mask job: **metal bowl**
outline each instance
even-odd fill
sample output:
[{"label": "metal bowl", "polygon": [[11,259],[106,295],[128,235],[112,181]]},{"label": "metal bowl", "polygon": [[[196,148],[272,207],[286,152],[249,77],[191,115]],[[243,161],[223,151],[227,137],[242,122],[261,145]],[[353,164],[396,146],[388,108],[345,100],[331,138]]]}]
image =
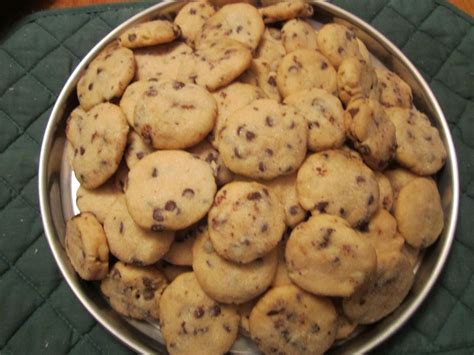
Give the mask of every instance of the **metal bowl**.
[{"label": "metal bowl", "polygon": [[[42,218],[47,239],[56,261],[64,277],[76,296],[93,316],[107,329],[121,341],[134,350],[141,353],[166,353],[157,324],[134,321],[118,315],[110,307],[98,291],[96,283],[82,281],[73,270],[63,247],[66,220],[74,214],[72,179],[72,173],[66,158],[64,129],[66,120],[72,109],[78,105],[75,90],[79,77],[93,58],[109,43],[118,37],[122,31],[134,24],[160,17],[172,16],[184,5],[185,1],[172,1],[158,4],[143,11],[116,28],[97,44],[81,62],[71,75],[60,94],[54,107],[46,129],[41,151],[39,167],[39,194]],[[336,345],[330,351],[334,353],[355,353],[366,352],[374,348],[395,333],[414,313],[427,296],[435,283],[447,259],[453,239],[458,214],[459,192],[459,181],[456,154],[447,123],[439,104],[426,82],[414,66],[395,45],[375,29],[357,17],[327,2],[309,1],[315,8],[314,19],[320,22],[340,21],[352,27],[358,37],[362,39],[370,51],[387,67],[404,79],[413,89],[415,106],[429,116],[432,122],[439,130],[448,151],[447,163],[438,176],[438,184],[445,216],[445,227],[438,241],[426,251],[416,273],[415,282],[411,291],[400,307],[388,317],[377,323],[367,327],[356,336]],[[252,353],[256,351],[255,347],[248,339],[240,338],[231,350],[236,353]]]}]

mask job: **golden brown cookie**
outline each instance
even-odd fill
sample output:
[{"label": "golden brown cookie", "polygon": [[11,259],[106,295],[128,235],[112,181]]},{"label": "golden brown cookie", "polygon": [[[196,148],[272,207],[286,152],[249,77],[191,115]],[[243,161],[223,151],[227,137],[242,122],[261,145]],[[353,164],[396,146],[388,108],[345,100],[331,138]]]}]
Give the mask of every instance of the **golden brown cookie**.
[{"label": "golden brown cookie", "polygon": [[134,48],[147,47],[171,42],[181,35],[180,27],[170,21],[162,20],[154,20],[141,23],[133,26],[124,31],[119,37],[119,42],[121,46],[128,48]]}]

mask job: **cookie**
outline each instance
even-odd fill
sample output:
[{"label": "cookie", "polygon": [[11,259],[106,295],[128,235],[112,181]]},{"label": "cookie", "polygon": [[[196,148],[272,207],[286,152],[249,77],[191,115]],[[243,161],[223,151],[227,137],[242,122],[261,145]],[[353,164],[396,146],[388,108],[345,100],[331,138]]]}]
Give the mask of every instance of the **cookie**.
[{"label": "cookie", "polygon": [[372,65],[367,62],[363,59],[356,57],[348,57],[343,60],[338,68],[337,75],[338,95],[342,102],[346,105],[352,100],[360,98],[365,98],[378,101],[380,97],[380,91],[376,73]]},{"label": "cookie", "polygon": [[275,28],[266,27],[258,46],[255,52],[254,57],[255,59],[263,61],[270,67],[271,71],[276,71],[279,63],[284,56],[286,55],[286,51],[282,41],[282,32]]},{"label": "cookie", "polygon": [[175,151],[171,150],[155,152],[145,157],[130,170],[128,180],[128,186],[125,193],[128,209],[133,219],[140,227],[154,231],[183,229],[200,220],[207,212],[212,204],[216,188],[212,170],[208,164],[183,151]]},{"label": "cookie", "polygon": [[160,325],[162,334],[168,350],[171,354],[224,354],[229,350],[237,337],[240,318],[234,307],[217,303],[203,292],[193,272],[180,275],[168,286],[161,297],[160,306]]},{"label": "cookie", "polygon": [[341,103],[337,97],[322,89],[312,88],[312,89],[300,91],[290,95],[285,98],[284,103],[297,107],[306,119],[308,126],[308,149],[314,151],[319,151],[341,147],[345,140],[344,111]]},{"label": "cookie", "polygon": [[326,58],[318,52],[310,49],[298,49],[286,55],[282,60],[277,71],[277,85],[280,93],[284,98],[299,91],[314,88],[321,88],[332,94],[337,92],[337,76],[336,71]]},{"label": "cookie", "polygon": [[272,5],[261,8],[259,10],[263,20],[265,24],[289,20],[299,17],[311,17],[314,11],[311,5],[303,1],[284,1]]},{"label": "cookie", "polygon": [[355,332],[358,326],[358,323],[354,321],[349,319],[343,312],[338,310],[337,324],[337,328],[336,339],[334,340],[341,340],[350,338]]},{"label": "cookie", "polygon": [[395,310],[401,303],[404,299],[413,285],[414,277],[411,266],[406,257],[399,252],[394,252],[383,254],[378,256],[376,276],[372,286],[366,290],[362,290],[349,298],[343,299],[343,309],[345,314],[351,319],[361,324],[371,324],[385,317]]},{"label": "cookie", "polygon": [[348,136],[353,143],[354,147],[361,155],[365,163],[374,170],[383,170],[391,161],[394,157],[397,148],[398,134],[396,134],[395,127],[387,115],[382,105],[377,101],[370,99],[359,99],[351,102],[346,108],[345,117],[345,123]]},{"label": "cookie", "polygon": [[383,68],[376,68],[375,70],[379,84],[380,90],[380,103],[386,107],[397,107],[412,108],[413,104],[413,95],[410,86],[396,74]]},{"label": "cookie", "polygon": [[290,227],[293,227],[305,219],[306,212],[298,202],[296,191],[296,173],[292,173],[294,174],[281,176],[269,181],[266,185],[275,195],[284,209],[285,215],[285,224]]},{"label": "cookie", "polygon": [[395,251],[401,252],[404,245],[404,240],[397,231],[397,224],[396,220],[389,212],[384,209],[379,209],[369,222],[366,230],[361,234],[374,248],[378,256],[385,253],[389,253]]},{"label": "cookie", "polygon": [[181,35],[181,31],[179,26],[169,21],[163,20],[155,20],[141,23],[133,26],[123,32],[118,39],[121,46],[128,48],[134,48],[147,47],[171,42]]},{"label": "cookie", "polygon": [[323,354],[332,345],[336,335],[337,327],[337,315],[331,300],[309,294],[295,286],[285,286],[271,289],[260,299],[251,312],[249,324],[251,337],[256,343],[261,351],[267,354],[273,353],[284,354]]},{"label": "cookie", "polygon": [[316,50],[318,49],[317,40],[317,33],[309,23],[305,21],[298,19],[292,19],[284,24],[282,28],[282,39],[283,45],[287,54],[298,49],[305,49]]},{"label": "cookie", "polygon": [[228,260],[239,263],[249,263],[267,254],[276,247],[285,229],[284,221],[284,212],[276,196],[263,185],[253,182],[233,182],[224,186],[217,194],[208,215],[208,225],[211,242],[217,253]]},{"label": "cookie", "polygon": [[115,186],[115,181],[111,179],[101,186],[93,190],[88,190],[81,186],[78,189],[76,193],[76,204],[81,212],[89,212],[93,214],[102,225],[111,207],[120,195],[122,195],[122,191]]},{"label": "cookie", "polygon": [[379,192],[377,181],[372,171],[356,156],[349,152],[341,150],[329,150],[309,156],[298,171],[296,186],[298,199],[303,208],[310,211],[314,214],[323,213],[340,216],[348,221],[352,227],[362,227],[367,223],[378,208]]},{"label": "cookie", "polygon": [[158,269],[159,270],[163,273],[168,281],[171,282],[180,275],[184,273],[192,272],[192,268],[189,266],[180,266],[169,263],[163,260],[160,260],[156,265]]},{"label": "cookie", "polygon": [[164,275],[154,267],[141,267],[125,264],[119,261],[114,265],[109,274],[101,283],[100,287],[102,292],[108,300],[113,309],[122,315],[142,320],[150,320],[159,318],[159,308],[161,296],[168,283]]},{"label": "cookie", "polygon": [[136,69],[135,79],[140,81],[152,79],[157,80],[176,80],[183,65],[191,60],[193,51],[189,46],[181,42],[175,42],[158,46],[134,50],[134,54],[137,68]]},{"label": "cookie", "polygon": [[409,109],[393,107],[386,110],[388,116],[396,128],[397,146],[395,158],[397,162],[419,175],[432,175],[439,171],[445,163],[447,156],[446,149],[440,137],[439,132],[436,128],[432,126],[426,115],[414,109]]},{"label": "cookie", "polygon": [[126,263],[140,265],[150,265],[155,263],[161,259],[168,251],[174,239],[174,232],[168,231],[158,232],[154,232],[140,228],[133,220],[129,214],[124,196],[120,196],[110,208],[104,223],[104,229],[109,247],[111,253],[119,260]]},{"label": "cookie", "polygon": [[321,295],[341,297],[348,297],[358,290],[367,286],[374,274],[377,264],[377,259],[375,250],[369,242],[350,227],[346,221],[339,217],[327,215],[313,216],[307,221],[297,226],[291,233],[286,246],[285,255],[289,277],[298,286],[312,293]]},{"label": "cookie", "polygon": [[127,87],[120,101],[119,105],[125,115],[130,127],[135,127],[134,120],[134,113],[136,104],[140,98],[147,90],[150,84],[150,82],[146,80],[141,80],[132,83]]},{"label": "cookie", "polygon": [[96,106],[87,112],[79,107],[74,110],[68,119],[66,130],[66,135],[68,140],[72,145],[74,149],[74,156],[72,165],[76,178],[84,188],[90,189],[94,189],[100,186],[114,174],[118,167],[125,149],[129,128],[125,116],[122,111],[118,106],[107,103],[96,105]]},{"label": "cookie", "polygon": [[192,226],[187,228],[183,230],[177,231],[175,235],[175,240],[166,256],[165,254],[164,260],[174,265],[183,266],[191,266],[193,263],[193,246],[197,237],[207,232],[206,220],[200,221]]},{"label": "cookie", "polygon": [[398,229],[408,244],[416,248],[425,248],[431,245],[437,240],[443,229],[444,225],[444,215],[439,192],[434,181],[426,178],[416,178],[401,189],[395,202],[394,207],[394,215],[398,224]]},{"label": "cookie", "polygon": [[272,71],[272,65],[265,60],[253,59],[250,68],[244,73],[239,77],[239,81],[248,84],[256,86],[261,89],[268,99],[272,99],[279,102],[281,101],[281,96],[277,86],[276,77],[277,76],[276,72]]},{"label": "cookie", "polygon": [[229,182],[233,180],[233,175],[231,171],[225,166],[223,161],[218,152],[206,139],[199,144],[193,147],[188,150],[193,156],[199,159],[204,161],[209,164],[213,171],[217,186],[222,186]]},{"label": "cookie", "polygon": [[389,211],[392,209],[393,202],[394,200],[394,196],[391,184],[389,179],[385,175],[380,172],[375,172],[375,176],[379,186],[379,207]]},{"label": "cookie", "polygon": [[93,214],[86,212],[73,217],[67,222],[66,229],[66,234],[64,242],[66,253],[74,269],[82,279],[89,280],[100,280],[107,276],[108,271],[109,251],[104,231],[101,225]]},{"label": "cookie", "polygon": [[250,66],[252,59],[251,51],[243,44],[230,38],[222,38],[203,43],[193,55],[189,62],[184,62],[178,77],[181,81],[194,83],[202,86],[210,91],[214,91],[229,84],[246,70]]},{"label": "cookie", "polygon": [[[362,59],[367,63],[372,64],[372,59],[370,53],[367,48],[364,42],[358,38],[356,38],[356,39],[358,43],[359,51]],[[376,69],[377,71],[377,68]]]},{"label": "cookie", "polygon": [[265,25],[259,12],[254,6],[243,3],[225,5],[206,21],[200,33],[196,39],[196,44],[197,48],[201,48],[205,42],[218,42],[226,38],[235,40],[243,44],[248,48],[252,50],[256,49],[264,31]]},{"label": "cookie", "polygon": [[359,43],[353,31],[347,27],[343,25],[335,23],[330,23],[323,26],[318,33],[318,47],[321,52],[335,68],[338,68],[344,59],[350,57],[354,57],[363,58],[360,51]]},{"label": "cookie", "polygon": [[135,127],[145,142],[156,149],[177,149],[188,148],[202,141],[213,128],[217,113],[217,106],[213,96],[203,88],[197,85],[184,83],[177,81],[165,81],[158,83],[150,82],[148,89],[140,98],[135,107],[134,120]]},{"label": "cookie", "polygon": [[96,58],[91,61],[84,73],[79,80],[77,86],[77,93],[80,105],[86,111],[99,104],[121,96],[130,82],[133,78],[135,74],[135,61],[133,53],[130,49],[122,47],[115,43],[105,48]]},{"label": "cookie", "polygon": [[194,46],[194,41],[199,34],[207,20],[216,12],[214,7],[206,1],[194,1],[188,3],[180,9],[173,22],[181,28],[181,34],[188,44]]},{"label": "cookie", "polygon": [[193,269],[196,277],[200,285],[207,295],[219,302],[225,303],[242,304],[262,294],[271,284],[275,274],[278,258],[276,249],[252,262],[245,264],[238,264],[227,260],[218,255],[212,244],[207,231],[199,236],[196,240],[193,247]]},{"label": "cookie", "polygon": [[235,82],[213,93],[213,96],[217,104],[218,109],[218,113],[215,126],[214,126],[211,143],[218,149],[219,141],[219,133],[226,124],[228,117],[237,110],[248,105],[255,100],[264,98],[265,96],[262,90],[255,86],[238,82]]},{"label": "cookie", "polygon": [[[413,173],[408,170],[403,168],[397,167],[397,168],[386,170],[383,173],[388,179],[392,188],[393,196],[393,201],[396,200],[401,189],[410,182],[419,176]],[[393,208],[393,202],[392,205]]]},{"label": "cookie", "polygon": [[155,151],[151,146],[147,145],[139,134],[134,131],[130,131],[128,135],[127,142],[127,147],[124,156],[127,165],[130,170],[136,163],[137,163],[147,155]]},{"label": "cookie", "polygon": [[219,137],[219,149],[225,164],[231,171],[248,177],[259,178],[268,180],[284,174],[289,174],[297,170],[305,157],[307,137],[307,125],[305,119],[295,107],[282,105],[273,100],[264,99],[255,101],[242,109],[238,110],[228,117],[226,125],[221,131]]}]

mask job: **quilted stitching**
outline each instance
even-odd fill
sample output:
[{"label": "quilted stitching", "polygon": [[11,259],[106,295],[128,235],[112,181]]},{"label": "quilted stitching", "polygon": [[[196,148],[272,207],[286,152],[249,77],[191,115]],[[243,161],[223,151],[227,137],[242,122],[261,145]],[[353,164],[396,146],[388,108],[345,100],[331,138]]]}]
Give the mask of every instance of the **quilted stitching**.
[{"label": "quilted stitching", "polygon": [[[40,142],[54,101],[68,76],[80,60],[96,42],[114,27],[147,5],[143,4],[105,6],[79,10],[43,13],[32,18],[0,41],[0,63],[3,70],[0,79],[0,217],[2,224],[0,235],[0,350],[2,354],[39,352],[84,354],[131,353],[108,333],[85,311],[62,279],[53,260],[42,231],[37,194],[37,166]],[[369,0],[362,2],[350,0],[334,0],[336,4],[354,13],[378,28],[407,54],[430,83],[442,106],[452,131],[460,162],[462,196],[458,228],[452,253],[439,282],[418,312],[400,332],[379,348],[378,352],[391,354],[429,352],[445,354],[474,351],[474,241],[472,237],[474,202],[474,79],[474,28],[472,19],[462,15],[443,2],[431,0]]]}]

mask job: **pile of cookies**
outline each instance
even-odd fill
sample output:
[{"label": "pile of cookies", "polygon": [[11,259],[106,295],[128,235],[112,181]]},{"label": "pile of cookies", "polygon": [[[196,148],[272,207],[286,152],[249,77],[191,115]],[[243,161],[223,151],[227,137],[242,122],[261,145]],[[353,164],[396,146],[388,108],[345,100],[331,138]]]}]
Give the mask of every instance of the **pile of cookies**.
[{"label": "pile of cookies", "polygon": [[373,65],[367,49],[350,28],[335,22],[316,30],[308,20],[313,14],[313,6],[301,1],[266,3],[259,9],[251,4],[223,0],[187,2],[172,20],[151,20],[128,29],[91,62],[76,86],[80,105],[71,113],[67,124],[68,156],[78,182],[77,203],[81,213],[68,221],[64,247],[75,270],[84,280],[100,280],[100,290],[119,314],[142,320],[158,320],[170,354],[227,353],[239,333],[249,336],[264,353],[293,354],[324,353],[338,339],[349,338],[359,324],[371,324],[385,317],[398,307],[412,287],[418,252],[436,242],[445,220],[434,175],[443,167],[447,154],[437,129],[414,107],[411,88],[396,74]]}]

